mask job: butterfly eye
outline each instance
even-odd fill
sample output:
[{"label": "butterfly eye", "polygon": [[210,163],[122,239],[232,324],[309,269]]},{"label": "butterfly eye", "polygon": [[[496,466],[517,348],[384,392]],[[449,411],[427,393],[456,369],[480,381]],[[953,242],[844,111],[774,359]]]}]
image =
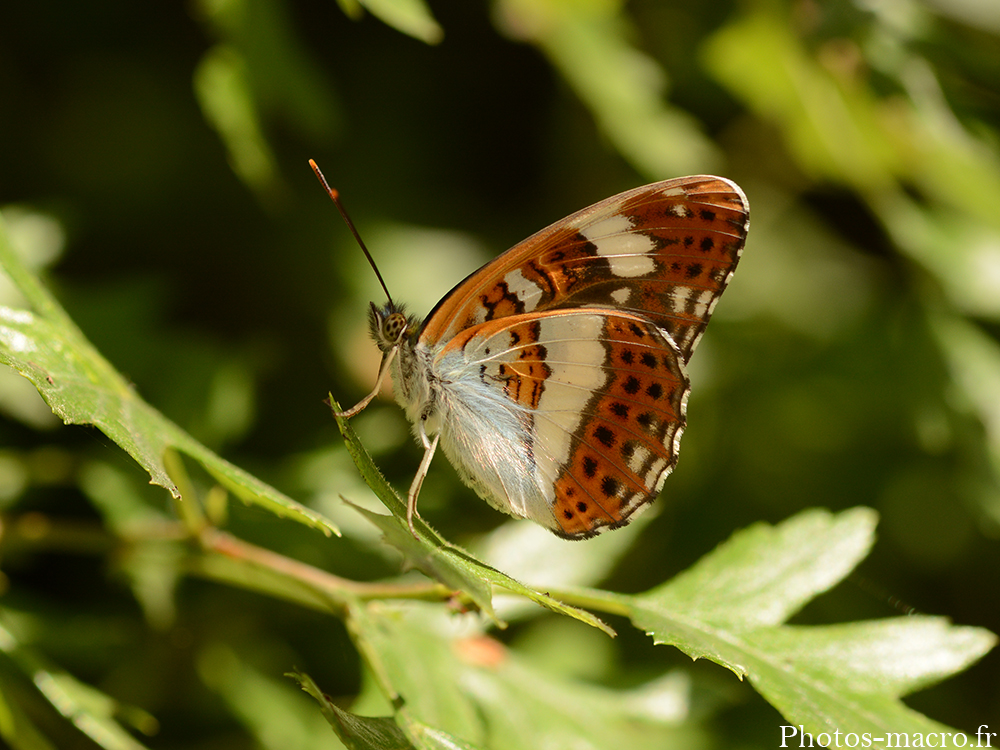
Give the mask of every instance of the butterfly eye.
[{"label": "butterfly eye", "polygon": [[393,312],[386,317],[383,323],[382,330],[385,340],[396,343],[407,326],[407,321],[406,316],[398,312]]}]

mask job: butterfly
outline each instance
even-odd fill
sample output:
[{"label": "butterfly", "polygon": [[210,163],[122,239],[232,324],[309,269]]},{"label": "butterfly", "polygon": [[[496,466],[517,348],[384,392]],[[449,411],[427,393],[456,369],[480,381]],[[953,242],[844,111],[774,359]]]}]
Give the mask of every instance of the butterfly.
[{"label": "butterfly", "polygon": [[[739,261],[749,227],[749,205],[737,184],[716,176],[689,176],[650,184],[610,197],[547,227],[492,260],[456,285],[423,320],[411,315],[386,292],[386,305],[371,304],[369,329],[383,356],[375,390],[341,417],[355,415],[372,400],[387,374],[425,452],[408,494],[407,521],[412,534],[418,492],[439,445],[466,484],[497,510],[532,520],[565,539],[584,539],[628,523],[634,513],[653,502],[676,463],[690,389],[686,365]],[[313,164],[313,168],[343,213],[337,196]]]}]

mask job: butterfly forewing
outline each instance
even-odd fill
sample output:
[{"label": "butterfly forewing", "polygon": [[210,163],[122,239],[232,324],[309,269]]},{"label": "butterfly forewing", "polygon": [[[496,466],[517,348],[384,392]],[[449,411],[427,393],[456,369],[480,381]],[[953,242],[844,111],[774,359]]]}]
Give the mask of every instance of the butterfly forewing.
[{"label": "butterfly forewing", "polygon": [[423,327],[419,338],[425,341],[446,341],[478,323],[509,316],[553,309],[600,307],[629,311],[647,317],[670,335],[684,360],[688,359],[739,259],[747,232],[748,210],[745,196],[735,184],[718,177],[696,176],[655,183],[615,196],[581,211],[533,235],[466,279],[439,303]]}]

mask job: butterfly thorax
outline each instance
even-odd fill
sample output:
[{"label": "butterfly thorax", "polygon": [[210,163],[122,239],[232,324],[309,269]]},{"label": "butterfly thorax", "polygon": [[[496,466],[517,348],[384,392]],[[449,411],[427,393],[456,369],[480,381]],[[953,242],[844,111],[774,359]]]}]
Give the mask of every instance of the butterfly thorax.
[{"label": "butterfly thorax", "polygon": [[426,362],[427,352],[421,356],[416,347],[417,338],[422,322],[418,317],[406,314],[403,305],[390,301],[380,309],[372,302],[369,317],[370,334],[386,358],[394,351],[390,368],[396,399],[406,411],[408,417],[414,425],[421,421],[427,434],[434,434],[437,430],[435,395],[429,379],[430,371]]}]

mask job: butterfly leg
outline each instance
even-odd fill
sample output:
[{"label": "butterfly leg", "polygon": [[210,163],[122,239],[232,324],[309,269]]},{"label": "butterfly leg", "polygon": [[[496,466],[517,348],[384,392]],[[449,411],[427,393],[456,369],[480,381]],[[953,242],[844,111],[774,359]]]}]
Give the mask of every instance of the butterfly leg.
[{"label": "butterfly leg", "polygon": [[375,386],[369,394],[352,407],[346,410],[334,413],[335,417],[348,418],[352,417],[364,409],[379,392],[386,376],[389,372],[391,363],[395,356],[398,350],[398,346],[393,346],[385,355],[380,366]]},{"label": "butterfly leg", "polygon": [[417,536],[414,526],[414,516],[419,517],[416,507],[419,493],[439,441],[440,433],[434,435],[433,439],[428,438],[422,420],[418,424],[418,430],[421,441],[425,448],[425,452],[419,467],[410,487],[407,500],[407,524],[412,535],[416,538]]}]

